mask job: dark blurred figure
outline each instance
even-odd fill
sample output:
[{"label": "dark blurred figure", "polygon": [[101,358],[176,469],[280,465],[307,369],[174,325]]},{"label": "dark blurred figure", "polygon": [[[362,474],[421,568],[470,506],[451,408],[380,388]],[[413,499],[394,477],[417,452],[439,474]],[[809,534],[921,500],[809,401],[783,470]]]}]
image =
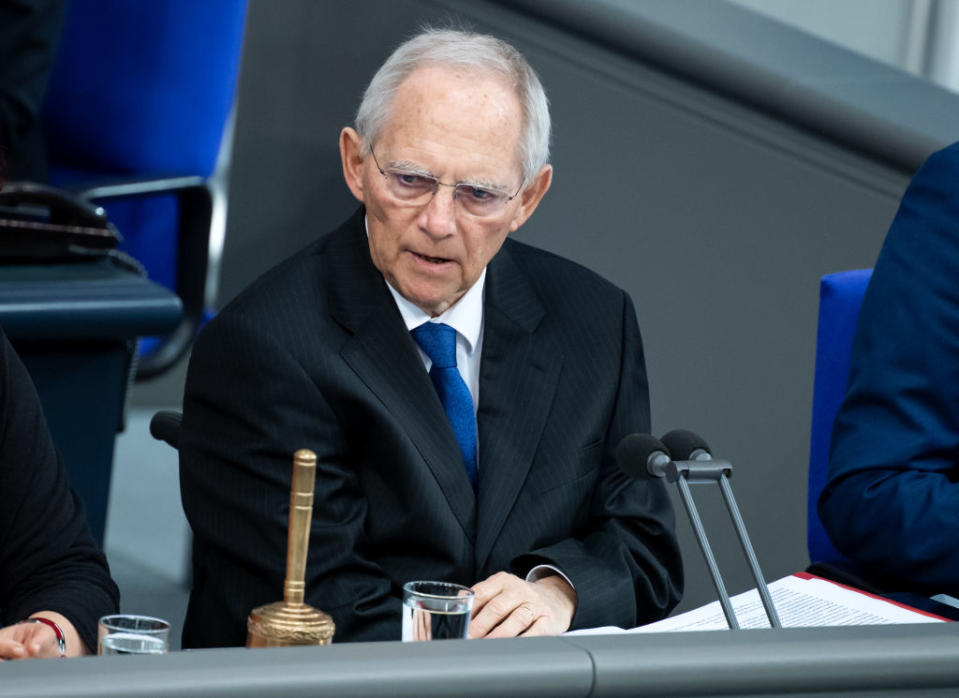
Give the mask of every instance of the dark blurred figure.
[{"label": "dark blurred figure", "polygon": [[832,437],[829,480],[819,499],[819,515],[835,546],[884,588],[959,595],[959,142],[931,155],[911,181],[886,238],[862,303],[853,350],[847,392],[835,421]]},{"label": "dark blurred figure", "polygon": [[67,8],[66,0],[0,0],[0,155],[6,163],[6,179],[44,182],[47,178],[47,158],[39,114],[56,54]]},{"label": "dark blurred figure", "polygon": [[100,617],[117,611],[119,594],[104,557],[91,536],[79,500],[68,485],[62,463],[51,440],[36,391],[22,363],[0,329],[0,533],[0,660],[33,657],[75,656],[96,652],[97,621]]}]

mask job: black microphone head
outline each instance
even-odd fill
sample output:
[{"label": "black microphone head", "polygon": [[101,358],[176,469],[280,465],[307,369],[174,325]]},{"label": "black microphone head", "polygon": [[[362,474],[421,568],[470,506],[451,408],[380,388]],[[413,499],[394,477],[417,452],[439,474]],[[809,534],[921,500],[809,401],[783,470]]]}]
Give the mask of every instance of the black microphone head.
[{"label": "black microphone head", "polygon": [[667,447],[675,460],[689,460],[694,451],[700,450],[711,456],[711,449],[705,440],[698,435],[690,431],[681,429],[670,431],[662,437],[662,441]]},{"label": "black microphone head", "polygon": [[179,444],[179,440],[182,422],[182,413],[178,411],[166,410],[161,410],[154,414],[150,423],[150,431],[152,436],[156,439],[167,443],[174,448],[178,450]]},{"label": "black microphone head", "polygon": [[641,478],[649,477],[648,464],[650,456],[659,451],[668,457],[669,451],[660,440],[649,434],[640,434],[636,433],[625,436],[617,447],[615,453],[617,464],[621,470],[632,477]]}]

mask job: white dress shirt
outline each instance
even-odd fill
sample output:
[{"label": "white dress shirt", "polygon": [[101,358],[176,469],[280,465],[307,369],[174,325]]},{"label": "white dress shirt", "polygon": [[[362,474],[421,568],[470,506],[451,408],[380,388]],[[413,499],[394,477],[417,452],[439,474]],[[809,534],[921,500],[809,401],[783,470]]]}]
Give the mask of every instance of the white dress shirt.
[{"label": "white dress shirt", "polygon": [[[387,286],[394,299],[408,330],[412,330],[427,322],[442,323],[452,327],[456,332],[456,356],[457,368],[468,388],[472,397],[475,415],[479,401],[479,373],[481,361],[483,332],[484,293],[486,273],[485,267],[479,278],[467,292],[452,306],[440,315],[434,318],[404,297],[387,281]],[[426,353],[417,344],[417,349],[427,371],[431,368],[432,362]]]}]

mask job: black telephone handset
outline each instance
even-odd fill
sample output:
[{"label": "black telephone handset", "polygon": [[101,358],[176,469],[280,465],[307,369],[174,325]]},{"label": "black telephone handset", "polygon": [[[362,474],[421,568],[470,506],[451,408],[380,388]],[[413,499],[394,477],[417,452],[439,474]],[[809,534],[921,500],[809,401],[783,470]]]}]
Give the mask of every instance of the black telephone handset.
[{"label": "black telephone handset", "polygon": [[0,192],[0,263],[65,261],[110,255],[121,241],[119,233],[106,216],[103,209],[76,198],[61,190],[35,183],[8,182]]}]

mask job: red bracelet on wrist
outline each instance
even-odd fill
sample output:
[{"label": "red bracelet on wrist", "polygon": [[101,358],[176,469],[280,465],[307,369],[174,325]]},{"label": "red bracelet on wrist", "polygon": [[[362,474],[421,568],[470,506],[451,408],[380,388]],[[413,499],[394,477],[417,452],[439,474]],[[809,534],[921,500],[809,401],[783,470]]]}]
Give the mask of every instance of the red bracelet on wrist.
[{"label": "red bracelet on wrist", "polygon": [[40,623],[52,628],[55,633],[57,640],[60,657],[62,658],[66,657],[66,646],[64,633],[58,624],[49,619],[41,617],[36,617],[34,618],[29,618],[19,621],[18,624],[31,623]]}]

